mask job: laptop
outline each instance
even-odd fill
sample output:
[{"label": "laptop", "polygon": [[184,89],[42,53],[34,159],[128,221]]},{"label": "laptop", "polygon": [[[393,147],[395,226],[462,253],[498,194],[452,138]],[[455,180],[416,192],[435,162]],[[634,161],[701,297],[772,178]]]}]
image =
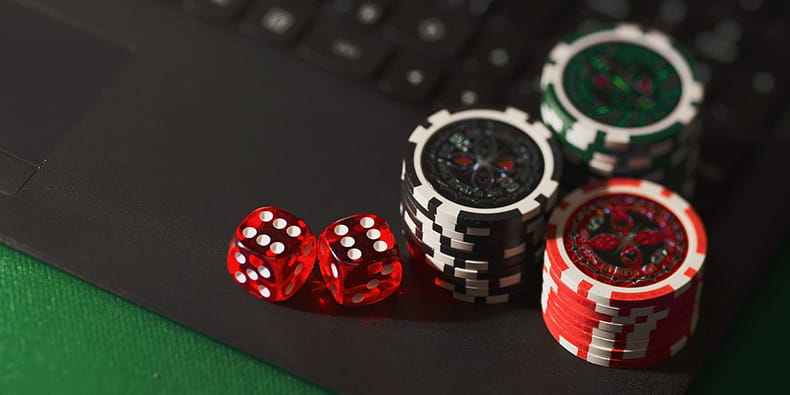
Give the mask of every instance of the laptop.
[{"label": "laptop", "polygon": [[[788,24],[790,9],[785,2],[764,0],[693,1],[557,0],[544,2],[515,0],[259,0],[70,0],[4,0],[0,2],[0,235],[1,241],[132,302],[329,389],[343,393],[512,392],[535,391],[638,392],[657,387],[669,392],[683,391],[718,344],[777,247],[779,224],[787,223],[786,197],[780,192],[790,140]],[[259,206],[278,206],[298,214],[318,233],[335,219],[362,212],[378,213],[397,229],[400,161],[406,137],[421,120],[438,108],[505,103],[538,115],[539,93],[536,82],[548,51],[559,38],[582,27],[608,21],[630,21],[658,27],[687,45],[699,61],[698,72],[707,83],[697,187],[693,202],[708,227],[710,250],[698,332],[682,353],[655,367],[638,370],[605,369],[583,362],[556,345],[543,325],[535,290],[522,301],[497,307],[457,303],[406,266],[402,288],[398,295],[367,309],[346,309],[332,303],[316,277],[291,299],[281,304],[261,302],[233,284],[223,263],[230,234],[246,213]]]}]

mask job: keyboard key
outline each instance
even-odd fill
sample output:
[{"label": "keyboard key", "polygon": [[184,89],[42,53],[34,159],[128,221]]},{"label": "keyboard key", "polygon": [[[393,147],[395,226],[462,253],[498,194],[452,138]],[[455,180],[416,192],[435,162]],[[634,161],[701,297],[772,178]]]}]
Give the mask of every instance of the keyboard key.
[{"label": "keyboard key", "polygon": [[568,11],[563,12],[557,25],[561,26],[560,30],[567,34],[573,32],[591,30],[596,28],[602,24],[620,23],[621,22],[638,23],[648,26],[653,26],[653,21],[656,19],[661,2],[657,1],[621,0],[580,0],[576,7],[569,7]]},{"label": "keyboard key", "polygon": [[509,106],[513,106],[521,109],[532,115],[539,116],[539,108],[541,100],[541,94],[539,86],[539,76],[525,77],[510,85],[506,93],[504,104]]},{"label": "keyboard key", "polygon": [[434,0],[436,7],[442,10],[450,12],[470,14],[476,16],[482,16],[489,10],[494,0]]},{"label": "keyboard key", "polygon": [[438,10],[411,4],[400,6],[383,29],[383,33],[391,40],[410,49],[438,58],[446,58],[455,55],[467,41],[474,29],[477,19],[472,17],[456,14],[443,13]]},{"label": "keyboard key", "polygon": [[[687,17],[670,32],[684,42],[703,60],[724,65],[733,65],[750,53],[761,40],[760,33],[766,25],[770,24],[767,19],[759,16],[759,11],[772,8],[766,3],[761,6],[753,1],[728,0],[708,3],[688,3]],[[746,5],[748,9],[742,7]]]},{"label": "keyboard key", "polygon": [[390,54],[391,50],[389,43],[380,38],[355,29],[350,29],[335,23],[322,23],[310,32],[303,41],[299,49],[300,56],[321,67],[353,78],[364,78],[370,76]]},{"label": "keyboard key", "polygon": [[500,77],[512,76],[523,63],[528,49],[534,48],[533,41],[530,37],[528,32],[509,24],[503,20],[496,20],[491,22],[476,37],[463,62],[464,69],[471,72],[479,72]]},{"label": "keyboard key", "polygon": [[[773,19],[778,19],[782,18],[782,12],[787,6],[787,0],[717,0],[715,3],[727,11],[730,16],[734,16],[740,19],[745,18],[766,22]],[[705,7],[700,6],[703,4],[695,4],[692,8],[692,13],[700,13],[704,12]]]},{"label": "keyboard key", "polygon": [[411,101],[418,101],[426,99],[432,92],[440,78],[442,73],[442,68],[437,64],[427,61],[424,57],[420,57],[408,55],[400,55],[390,64],[382,75],[378,83],[379,89],[385,93],[399,99]]},{"label": "keyboard key", "polygon": [[383,18],[390,4],[385,1],[364,1],[356,9],[354,15],[357,22],[362,25],[370,26],[378,24]]},{"label": "keyboard key", "polygon": [[536,2],[521,0],[501,0],[494,3],[489,13],[503,16],[508,19],[513,23],[523,27],[534,33],[544,33],[551,30],[557,30],[560,26],[561,19],[564,19],[570,11],[574,9],[573,0],[555,0],[542,2],[538,5]]},{"label": "keyboard key", "polygon": [[711,61],[724,64],[733,64],[738,60],[740,53],[739,43],[743,30],[742,25],[737,21],[733,19],[722,19],[710,28],[699,32],[693,37],[693,48],[696,53]]},{"label": "keyboard key", "polygon": [[634,22],[653,26],[665,4],[670,2],[679,3],[685,3],[684,0],[645,1],[641,0],[583,0],[584,9],[585,8],[596,14],[604,17],[609,20]]},{"label": "keyboard key", "polygon": [[182,0],[181,3],[184,9],[194,15],[208,21],[215,22],[226,22],[235,16],[248,2],[248,0]]},{"label": "keyboard key", "polygon": [[452,79],[444,88],[438,99],[437,107],[444,108],[458,108],[489,104],[493,102],[495,94],[491,85],[481,78],[473,75],[465,74],[459,74]]},{"label": "keyboard key", "polygon": [[331,18],[336,19],[341,23],[357,25],[361,27],[369,27],[379,25],[392,7],[393,0],[332,0],[323,6],[323,13]]},{"label": "keyboard key", "polygon": [[688,18],[688,4],[686,0],[665,0],[660,3],[656,11],[656,14],[651,23],[658,29],[667,32],[672,32]]},{"label": "keyboard key", "polygon": [[627,20],[630,18],[632,10],[632,5],[630,1],[624,0],[583,0],[580,8],[584,8],[594,14],[602,16],[608,19],[617,20]]},{"label": "keyboard key", "polygon": [[253,8],[244,18],[240,26],[241,31],[247,35],[268,42],[283,45],[292,43],[302,32],[312,18],[314,11],[314,7],[286,0],[257,2]]},{"label": "keyboard key", "polygon": [[[726,83],[718,95],[710,98],[715,106],[722,106],[718,113],[713,114],[718,116],[717,121],[722,124],[745,126],[767,126],[779,117],[780,110],[790,88],[790,76],[787,72],[790,67],[790,60],[785,56],[777,56],[777,50],[784,44],[766,42],[764,46],[756,50],[754,54],[744,62],[729,70]],[[764,127],[742,129],[738,132],[754,136],[759,136],[771,130]]]}]

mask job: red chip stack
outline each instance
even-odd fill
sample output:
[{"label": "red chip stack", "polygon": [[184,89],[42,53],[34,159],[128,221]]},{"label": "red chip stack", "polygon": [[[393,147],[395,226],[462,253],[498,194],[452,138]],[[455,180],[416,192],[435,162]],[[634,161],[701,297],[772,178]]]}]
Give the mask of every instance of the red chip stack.
[{"label": "red chip stack", "polygon": [[542,305],[544,321],[550,333],[565,349],[580,358],[597,365],[626,368],[639,368],[659,363],[681,350],[689,340],[696,326],[702,282],[702,272],[707,246],[705,230],[693,208],[677,194],[649,181],[632,179],[612,179],[576,189],[559,203],[549,221],[543,272]]}]

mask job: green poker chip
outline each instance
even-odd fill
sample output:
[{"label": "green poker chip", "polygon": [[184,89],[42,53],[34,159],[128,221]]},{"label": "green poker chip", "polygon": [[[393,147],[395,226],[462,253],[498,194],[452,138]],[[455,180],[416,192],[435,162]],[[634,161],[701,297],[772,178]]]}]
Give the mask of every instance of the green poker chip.
[{"label": "green poker chip", "polygon": [[634,24],[620,24],[613,27],[573,36],[554,47],[543,69],[541,80],[543,101],[541,109],[543,120],[564,142],[584,151],[604,148],[616,151],[626,151],[675,138],[696,118],[703,95],[703,85],[695,76],[690,58],[681,47],[664,34],[654,30],[646,30]]},{"label": "green poker chip", "polygon": [[704,90],[694,71],[693,60],[686,50],[663,33],[631,24],[617,24],[600,27],[571,35],[552,49],[541,76],[542,97],[541,118],[561,143],[565,164],[563,189],[610,177],[627,177],[647,179],[661,184],[679,192],[685,192],[695,169],[698,138],[700,131],[698,114]]},{"label": "green poker chip", "polygon": [[[625,170],[619,169],[615,172],[618,176],[645,179],[664,185],[669,189],[680,193],[689,198],[693,190],[694,176],[698,154],[697,150],[693,149],[689,154],[675,164],[648,169],[638,170]],[[563,192],[567,192],[586,184],[612,177],[611,173],[595,169],[583,162],[566,158],[561,184]]]},{"label": "green poker chip", "polygon": [[[644,179],[655,182],[664,186],[671,190],[678,192],[687,197],[691,197],[691,192],[693,192],[694,178],[693,170],[688,169],[684,166],[678,166],[678,167],[666,170],[663,169],[630,176],[634,178]],[[601,181],[610,177],[597,174],[590,171],[588,167],[566,163],[562,177],[561,185],[563,193],[567,193],[577,188],[590,183]]]},{"label": "green poker chip", "polygon": [[688,145],[676,149],[662,156],[650,158],[634,158],[614,160],[610,157],[596,156],[592,159],[585,162],[590,166],[603,172],[607,172],[611,175],[629,175],[652,169],[657,169],[673,167],[677,166],[686,160],[693,147]]},{"label": "green poker chip", "polygon": [[657,134],[651,136],[651,141],[643,142],[644,138],[637,136],[625,145],[618,145],[607,141],[607,134],[600,130],[592,135],[588,134],[585,129],[573,128],[577,123],[576,119],[565,112],[555,110],[559,107],[551,103],[559,103],[553,85],[542,92],[543,104],[541,111],[543,120],[555,134],[560,141],[584,157],[591,157],[593,151],[611,155],[628,156],[656,156],[669,151],[675,147],[684,145],[690,140],[696,138],[699,130],[688,124],[675,124]]}]

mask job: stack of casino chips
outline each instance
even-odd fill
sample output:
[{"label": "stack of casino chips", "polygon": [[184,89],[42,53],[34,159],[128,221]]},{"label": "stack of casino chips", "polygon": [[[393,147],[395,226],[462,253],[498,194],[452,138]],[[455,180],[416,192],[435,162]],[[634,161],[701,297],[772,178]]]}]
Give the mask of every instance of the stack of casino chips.
[{"label": "stack of casino chips", "polygon": [[561,171],[560,153],[550,131],[541,122],[529,122],[527,114],[513,108],[489,109],[480,108],[453,112],[442,110],[432,115],[411,133],[403,162],[401,181],[401,211],[404,235],[414,262],[434,284],[451,292],[455,298],[466,302],[491,304],[509,302],[512,296],[525,290],[527,279],[538,279],[545,242],[545,228],[548,213],[556,201]]},{"label": "stack of casino chips", "polygon": [[702,273],[707,245],[704,227],[694,210],[680,196],[657,184],[644,180],[615,178],[575,190],[559,203],[549,219],[543,274],[542,305],[544,322],[550,333],[565,349],[578,357],[594,364],[612,367],[637,368],[656,364],[672,356],[685,346],[696,327],[702,282]]},{"label": "stack of casino chips", "polygon": [[558,136],[566,162],[562,188],[567,191],[592,181],[613,177],[646,178],[689,196],[693,188],[693,174],[697,164],[699,126],[698,109],[703,97],[703,86],[695,74],[693,60],[681,46],[662,33],[631,24],[620,24],[573,35],[556,45],[550,53],[541,76],[542,99],[541,112],[543,122]]}]

